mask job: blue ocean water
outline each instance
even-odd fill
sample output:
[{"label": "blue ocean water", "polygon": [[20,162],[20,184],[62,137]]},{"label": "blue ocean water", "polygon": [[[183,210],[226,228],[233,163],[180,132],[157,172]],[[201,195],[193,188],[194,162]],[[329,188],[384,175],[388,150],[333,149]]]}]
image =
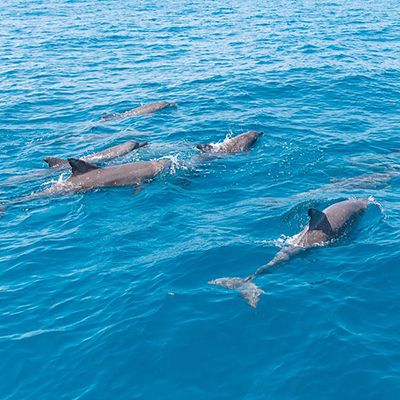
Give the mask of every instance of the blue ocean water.
[{"label": "blue ocean water", "polygon": [[[0,198],[2,202],[46,188],[61,174],[47,174],[42,157],[84,155],[132,139],[149,141],[151,145],[110,163],[171,157],[175,167],[135,193],[129,188],[106,189],[58,198],[42,199],[8,208],[0,220],[0,399],[400,399],[400,249],[400,227],[398,162],[400,151],[400,22],[397,1],[273,1],[265,2],[188,1],[2,0],[0,7]],[[247,276],[274,256],[286,239],[305,226],[309,206],[320,208],[352,196],[374,197],[375,201],[347,235],[335,245],[313,249],[256,281],[266,291],[256,309],[249,308],[237,293],[206,284],[210,279],[226,276]],[[251,152],[194,163],[195,144],[222,140],[229,134],[239,134],[253,128],[266,133]],[[99,116],[159,100],[176,101],[178,108],[110,123],[99,123]]]}]

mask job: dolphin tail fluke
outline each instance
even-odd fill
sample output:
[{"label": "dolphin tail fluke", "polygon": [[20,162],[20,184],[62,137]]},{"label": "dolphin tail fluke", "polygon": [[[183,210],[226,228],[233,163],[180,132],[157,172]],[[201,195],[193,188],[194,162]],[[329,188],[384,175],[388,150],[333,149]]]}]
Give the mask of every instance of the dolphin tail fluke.
[{"label": "dolphin tail fluke", "polygon": [[228,277],[226,278],[221,278],[209,281],[208,283],[230,289],[236,290],[239,292],[240,296],[244,298],[251,307],[255,308],[260,299],[260,295],[265,292],[252,282],[252,279],[246,278],[245,279],[237,277]]}]

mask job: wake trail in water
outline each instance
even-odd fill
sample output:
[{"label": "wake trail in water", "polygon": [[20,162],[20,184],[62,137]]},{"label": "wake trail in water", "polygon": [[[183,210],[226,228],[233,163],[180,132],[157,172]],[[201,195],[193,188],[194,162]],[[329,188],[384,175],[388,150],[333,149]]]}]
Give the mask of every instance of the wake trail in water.
[{"label": "wake trail in water", "polygon": [[55,174],[56,170],[43,169],[41,170],[35,170],[23,175],[21,175],[10,177],[1,182],[0,187],[1,188],[7,188],[12,187],[34,181],[35,180],[43,179]]}]

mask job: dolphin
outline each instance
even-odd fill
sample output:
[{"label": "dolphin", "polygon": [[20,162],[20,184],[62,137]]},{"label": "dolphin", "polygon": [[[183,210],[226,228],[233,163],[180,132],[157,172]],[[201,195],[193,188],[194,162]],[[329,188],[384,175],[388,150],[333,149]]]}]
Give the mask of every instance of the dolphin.
[{"label": "dolphin", "polygon": [[72,187],[74,191],[85,191],[101,187],[126,186],[136,185],[152,179],[172,163],[168,159],[160,160],[130,163],[104,168],[100,168],[97,166],[75,158],[70,158],[68,161],[72,169],[72,176],[65,182]]},{"label": "dolphin", "polygon": [[196,146],[196,148],[205,153],[235,153],[240,152],[247,151],[257,142],[258,138],[262,136],[264,132],[249,131],[234,137],[225,139],[223,142],[216,143],[202,144]]},{"label": "dolphin", "polygon": [[[105,150],[82,157],[79,159],[92,163],[96,163],[110,160],[115,158],[120,157],[134,150],[144,146],[148,145],[148,142],[138,142],[131,140],[115,146],[105,149]],[[69,168],[70,166],[68,159],[64,159],[53,157],[45,157],[44,160],[50,168]]]},{"label": "dolphin", "polygon": [[102,168],[95,165],[79,159],[69,158],[68,161],[72,170],[71,176],[65,181],[57,182],[49,188],[17,199],[11,202],[11,204],[16,204],[47,196],[61,195],[69,193],[84,192],[98,188],[106,187],[127,186],[136,186],[151,180],[170,165],[171,161],[166,159],[142,162],[137,162]]},{"label": "dolphin", "polygon": [[274,258],[265,265],[260,267],[252,274],[245,278],[235,277],[219,278],[208,282],[208,283],[239,291],[240,295],[247,301],[249,305],[255,308],[259,300],[259,296],[264,292],[252,282],[259,276],[264,274],[273,267],[289,260],[294,256],[311,247],[326,245],[343,234],[346,228],[354,221],[356,217],[366,209],[369,203],[368,199],[361,198],[342,201],[333,204],[321,211],[313,208],[308,209],[309,221],[307,226],[298,234],[294,236],[294,243],[290,247],[284,248],[277,253]]},{"label": "dolphin", "polygon": [[149,103],[132,109],[125,112],[119,113],[113,113],[102,116],[101,119],[103,121],[109,121],[127,118],[127,117],[144,115],[152,113],[163,109],[169,107],[174,107],[178,106],[174,103],[170,103],[166,101],[159,101],[157,102]]}]

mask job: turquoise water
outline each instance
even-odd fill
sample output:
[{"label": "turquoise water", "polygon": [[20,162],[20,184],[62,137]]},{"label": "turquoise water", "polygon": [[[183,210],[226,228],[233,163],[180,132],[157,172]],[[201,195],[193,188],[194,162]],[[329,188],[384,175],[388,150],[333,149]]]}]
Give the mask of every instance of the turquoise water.
[{"label": "turquoise water", "polygon": [[[175,166],[135,194],[131,188],[107,189],[60,198],[42,199],[9,208],[0,220],[0,399],[398,399],[400,395],[400,269],[400,226],[398,165],[400,138],[400,22],[397,1],[301,1],[241,2],[235,5],[219,0],[210,2],[57,0],[33,1],[3,0],[0,6],[0,201],[5,201],[46,188],[61,174],[47,175],[42,157],[84,155],[130,139],[152,143],[110,164],[170,156]],[[351,196],[375,197],[375,202],[337,245],[311,250],[256,282],[266,291],[256,309],[249,308],[235,292],[206,284],[210,279],[226,276],[246,276],[273,257],[288,237],[300,231],[306,223],[309,206],[321,208]],[[251,152],[194,163],[194,144],[223,140],[227,134],[239,134],[252,129],[266,132]],[[178,108],[110,123],[98,123],[102,114],[125,111],[140,104],[159,100],[177,102]]]}]

